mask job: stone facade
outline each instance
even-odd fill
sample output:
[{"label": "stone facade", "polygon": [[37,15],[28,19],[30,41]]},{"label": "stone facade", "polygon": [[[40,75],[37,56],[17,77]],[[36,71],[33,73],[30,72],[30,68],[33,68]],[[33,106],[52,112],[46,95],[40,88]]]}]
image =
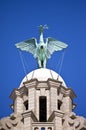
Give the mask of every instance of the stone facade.
[{"label": "stone facade", "polygon": [[86,130],[86,119],[82,117],[78,116],[73,112],[72,112],[75,106],[75,105],[73,102],[73,100],[76,96],[72,89],[67,87],[63,86],[62,82],[57,79],[57,80],[50,78],[45,81],[39,81],[37,80],[39,79],[36,78],[23,82],[23,86],[17,89],[14,89],[10,96],[12,98],[13,102],[13,103],[11,106],[14,112],[13,114],[12,114],[8,117],[2,118],[0,121],[0,130]]}]

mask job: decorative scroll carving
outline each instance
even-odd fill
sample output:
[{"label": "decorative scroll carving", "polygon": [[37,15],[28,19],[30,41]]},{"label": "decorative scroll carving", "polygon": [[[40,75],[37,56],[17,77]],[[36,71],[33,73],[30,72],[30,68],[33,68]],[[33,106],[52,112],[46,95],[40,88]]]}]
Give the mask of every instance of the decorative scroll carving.
[{"label": "decorative scroll carving", "polygon": [[22,115],[11,114],[10,117],[2,118],[0,121],[0,130],[15,130],[16,127],[16,130],[19,129],[23,130],[23,124]]},{"label": "decorative scroll carving", "polygon": [[63,125],[64,129],[65,130],[68,128],[71,130],[83,130],[81,129],[86,130],[86,119],[82,117],[78,116],[75,116],[77,115],[73,112],[70,113],[64,117],[64,121]]}]

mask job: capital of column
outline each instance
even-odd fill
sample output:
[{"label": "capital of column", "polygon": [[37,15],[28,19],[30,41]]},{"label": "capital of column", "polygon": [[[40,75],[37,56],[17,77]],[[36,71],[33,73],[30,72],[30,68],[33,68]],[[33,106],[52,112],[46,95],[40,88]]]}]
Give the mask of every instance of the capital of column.
[{"label": "capital of column", "polygon": [[13,90],[13,91],[10,96],[10,98],[14,99],[13,100],[17,97],[21,97],[21,95],[18,89],[17,89]]}]

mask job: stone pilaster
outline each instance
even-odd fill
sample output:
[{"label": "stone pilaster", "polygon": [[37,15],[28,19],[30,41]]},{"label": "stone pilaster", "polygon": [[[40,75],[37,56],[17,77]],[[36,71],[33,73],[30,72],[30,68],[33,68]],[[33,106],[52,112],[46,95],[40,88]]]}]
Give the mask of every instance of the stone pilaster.
[{"label": "stone pilaster", "polygon": [[29,81],[31,82],[26,82],[25,85],[28,90],[28,106],[29,110],[34,112],[35,114],[36,103],[35,98],[36,100],[36,90],[37,80],[33,79],[35,80]]},{"label": "stone pilaster", "polygon": [[40,94],[40,90],[36,90],[36,108],[35,106],[36,112],[36,116],[39,121],[39,100]]},{"label": "stone pilaster", "polygon": [[57,91],[55,90],[58,90],[54,87],[51,87],[50,90],[50,111],[52,112],[57,109]]},{"label": "stone pilaster", "polygon": [[68,113],[72,111],[72,101],[70,97],[68,96],[67,96],[63,98],[63,102],[62,107],[61,107],[63,112]]},{"label": "stone pilaster", "polygon": [[31,113],[32,112],[28,111],[24,113],[23,112],[24,122],[24,130],[32,130],[32,124]]},{"label": "stone pilaster", "polygon": [[49,94],[49,90],[46,90],[47,103],[47,121],[50,115],[50,99]]},{"label": "stone pilaster", "polygon": [[23,126],[24,130],[32,130],[32,122],[38,122],[37,118],[36,117],[32,111],[27,111],[22,114],[23,115],[24,123],[24,128]]},{"label": "stone pilaster", "polygon": [[54,130],[62,130],[63,126],[62,122],[64,114],[63,112],[58,110],[59,111],[53,111],[50,117],[49,118],[48,122],[53,122],[54,124]]},{"label": "stone pilaster", "polygon": [[65,88],[61,87],[60,93],[64,94],[63,95],[62,102],[61,110],[65,113],[67,113],[72,112],[73,106],[73,97],[74,99],[76,95],[75,94],[72,89],[68,88]]},{"label": "stone pilaster", "polygon": [[36,100],[35,102],[36,96],[35,91],[36,91],[34,87],[28,89],[28,94],[29,106],[29,110],[31,110],[35,113]]},{"label": "stone pilaster", "polygon": [[50,93],[50,111],[53,112],[55,110],[57,110],[57,89],[59,86],[61,84],[52,80],[49,80],[48,82],[50,90],[49,89]]},{"label": "stone pilaster", "polygon": [[58,130],[56,129],[61,130],[62,130],[63,125],[62,127],[62,121],[63,115],[64,113],[60,111],[55,111],[54,113],[55,117],[54,118],[54,122],[55,130]]},{"label": "stone pilaster", "polygon": [[19,112],[21,114],[23,111],[24,105],[23,104],[23,100],[19,91],[18,90],[14,90],[11,96],[14,101],[14,107],[13,105],[14,111],[14,113],[18,114]]}]

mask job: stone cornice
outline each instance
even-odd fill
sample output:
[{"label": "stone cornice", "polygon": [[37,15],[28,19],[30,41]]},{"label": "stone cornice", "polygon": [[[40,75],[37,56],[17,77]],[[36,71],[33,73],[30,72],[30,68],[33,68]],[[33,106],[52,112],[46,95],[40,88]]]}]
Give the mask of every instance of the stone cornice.
[{"label": "stone cornice", "polygon": [[74,97],[75,99],[76,95],[72,89],[70,88],[65,88],[62,86],[60,86],[60,94],[61,92],[64,96],[65,97],[69,96],[72,100]]},{"label": "stone cornice", "polygon": [[48,81],[48,83],[49,87],[53,86],[51,87],[56,87],[56,88],[60,86],[60,85],[63,83],[57,80],[54,80],[49,78]]},{"label": "stone cornice", "polygon": [[62,111],[58,110],[57,111],[53,111],[48,120],[49,121],[53,121],[54,118],[57,117],[63,118],[64,114]]},{"label": "stone cornice", "polygon": [[21,97],[24,93],[25,95],[28,91],[26,87],[27,86],[23,86],[23,87],[18,89],[19,93],[20,91]]},{"label": "stone cornice", "polygon": [[10,96],[10,98],[14,99],[19,96],[21,96],[21,95],[18,89],[14,89]]},{"label": "stone cornice", "polygon": [[54,126],[54,122],[32,122],[32,125],[36,127],[39,127],[37,126],[42,127],[44,126],[45,127],[53,127]]},{"label": "stone cornice", "polygon": [[26,111],[22,114],[23,116],[23,118],[31,117],[35,122],[38,122],[38,120],[32,111]]},{"label": "stone cornice", "polygon": [[54,87],[58,88],[56,87],[59,86],[60,86],[62,82],[56,80],[50,79],[49,79],[46,81],[39,81],[36,79],[31,79],[31,80],[23,83],[25,87],[26,85],[26,88],[30,88],[35,87],[37,89],[43,88],[50,89],[51,86]]},{"label": "stone cornice", "polygon": [[52,87],[59,88],[59,92],[62,93],[66,98],[66,96],[70,96],[72,98],[76,97],[76,96],[72,89],[70,88],[65,88],[65,86],[62,86],[62,82],[61,82],[57,80],[51,79],[50,78],[46,81],[39,81],[36,79],[32,79],[23,83],[25,85],[23,87],[16,89],[14,89],[10,96],[13,100],[14,99],[18,96],[21,96],[22,97],[24,93],[25,95],[28,91],[28,87],[30,89],[31,88],[35,88],[37,90],[38,89],[39,91],[40,88],[44,88],[48,90]]},{"label": "stone cornice", "polygon": [[32,79],[28,81],[23,83],[24,85],[25,86],[27,87],[25,88],[29,88],[32,87],[30,88],[37,86],[38,80],[36,79]]},{"label": "stone cornice", "polygon": [[22,88],[16,89],[13,90],[10,96],[10,98],[14,99],[19,96],[22,97],[23,95],[23,94],[27,93],[27,89],[24,85]]},{"label": "stone cornice", "polygon": [[10,96],[13,100],[14,99],[19,96],[22,97],[24,93],[25,95],[28,91],[28,87],[30,89],[31,88],[35,88],[37,90],[38,89],[39,91],[40,88],[44,88],[48,90],[52,87],[58,88],[59,89],[59,93],[62,93],[64,97],[67,97],[68,96],[72,99],[76,97],[75,93],[74,92],[71,88],[64,88],[66,87],[62,86],[62,82],[61,82],[57,80],[49,79],[46,81],[39,81],[36,79],[32,79],[29,81],[27,81],[23,83],[24,85],[24,86],[18,89],[14,89]]},{"label": "stone cornice", "polygon": [[[39,89],[40,87],[37,87],[41,85],[38,84],[46,84],[48,90],[49,88],[50,90],[51,85],[53,87],[58,87],[63,83],[57,80],[51,79],[50,78],[46,81],[39,81],[35,78],[33,79],[32,79],[23,83],[26,88],[28,88],[32,87],[30,88],[35,87],[37,89]],[[41,87],[42,88],[43,87],[44,89],[44,85],[42,86]]]}]

